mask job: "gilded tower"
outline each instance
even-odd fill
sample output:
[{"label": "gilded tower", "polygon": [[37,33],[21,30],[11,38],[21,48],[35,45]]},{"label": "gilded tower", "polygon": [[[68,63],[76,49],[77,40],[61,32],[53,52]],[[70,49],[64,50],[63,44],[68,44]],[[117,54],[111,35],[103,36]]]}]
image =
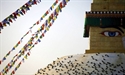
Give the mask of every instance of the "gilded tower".
[{"label": "gilded tower", "polygon": [[125,0],[93,0],[93,3],[91,5],[91,11],[87,12],[86,13],[85,26],[84,37],[89,37],[90,39],[90,50],[86,50],[86,53],[98,53],[96,52],[103,53],[110,53],[114,52],[121,53],[125,53]]}]

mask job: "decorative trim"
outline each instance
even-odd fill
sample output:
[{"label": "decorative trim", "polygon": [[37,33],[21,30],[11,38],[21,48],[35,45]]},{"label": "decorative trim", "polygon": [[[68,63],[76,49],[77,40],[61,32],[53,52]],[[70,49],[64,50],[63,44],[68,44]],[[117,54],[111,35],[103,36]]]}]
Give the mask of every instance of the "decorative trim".
[{"label": "decorative trim", "polygon": [[85,13],[87,14],[125,14],[125,11],[89,11],[87,12]]},{"label": "decorative trim", "polygon": [[125,50],[86,50],[85,52],[86,54],[91,53],[125,53]]},{"label": "decorative trim", "polygon": [[86,17],[125,17],[125,11],[88,11],[90,12],[86,12]]}]

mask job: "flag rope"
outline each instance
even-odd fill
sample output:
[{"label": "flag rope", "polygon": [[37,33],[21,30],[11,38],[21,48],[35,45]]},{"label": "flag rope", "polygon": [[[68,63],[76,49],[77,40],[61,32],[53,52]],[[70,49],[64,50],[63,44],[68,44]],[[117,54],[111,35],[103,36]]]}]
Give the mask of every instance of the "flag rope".
[{"label": "flag rope", "polygon": [[[49,29],[56,19],[59,13],[60,11],[61,13],[62,7],[65,7],[66,3],[70,0],[64,0],[61,2],[60,3],[54,11],[45,22],[37,31],[37,32],[34,37],[33,35],[28,42],[29,43],[25,44],[25,46],[18,52],[21,54],[18,55],[17,53],[16,56],[14,56],[12,60],[11,60],[9,64],[8,62],[8,64],[1,72],[1,74],[5,74],[6,72],[6,75],[8,71],[12,68],[15,63],[21,56],[25,54],[26,53],[24,52],[29,50],[29,52],[27,52],[27,53],[22,60],[23,62],[25,58],[26,60],[28,55],[29,57],[30,53],[30,50],[39,42],[41,42],[40,38],[41,39],[43,36],[44,38],[44,35]],[[16,73],[14,72],[18,69],[16,68],[19,68],[21,64],[21,61],[11,73],[11,75]],[[34,44],[32,42],[35,37],[37,40]],[[38,34],[41,32],[42,33],[40,37],[38,39]],[[44,30],[43,34],[42,31],[42,30]],[[17,57],[16,59],[14,58]]]},{"label": "flag rope", "polygon": [[29,32],[32,32],[32,30],[31,30],[34,26],[39,24],[48,14],[52,11],[58,2],[59,1],[61,0],[56,0],[52,5],[44,14],[37,22],[33,24],[34,25],[30,27],[29,30],[24,36],[23,34],[23,37],[19,40],[21,41],[18,41],[16,45],[4,56],[2,60],[0,60],[0,64],[1,66],[2,62],[4,62],[10,54],[10,53],[16,49],[22,42],[25,37],[29,34]]},{"label": "flag rope", "polygon": [[1,30],[5,28],[3,27],[7,27],[6,26],[11,24],[9,23],[13,23],[14,20],[15,22],[17,18],[21,16],[19,15],[23,15],[26,14],[27,11],[31,9],[29,8],[33,6],[31,5],[36,5],[36,4],[41,2],[41,0],[30,0],[22,6],[14,12],[11,14],[6,18],[2,21],[0,23],[0,32],[1,34]]}]

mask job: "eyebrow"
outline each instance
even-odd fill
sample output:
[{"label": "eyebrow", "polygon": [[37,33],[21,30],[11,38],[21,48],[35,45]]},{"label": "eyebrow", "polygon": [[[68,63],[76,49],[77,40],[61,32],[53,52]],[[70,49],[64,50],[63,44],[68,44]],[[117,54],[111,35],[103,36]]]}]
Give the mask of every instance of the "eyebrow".
[{"label": "eyebrow", "polygon": [[101,26],[101,28],[114,28],[120,30],[123,34],[124,32],[120,27],[116,26]]},{"label": "eyebrow", "polygon": [[123,33],[125,32],[119,27],[114,27],[119,30]]}]

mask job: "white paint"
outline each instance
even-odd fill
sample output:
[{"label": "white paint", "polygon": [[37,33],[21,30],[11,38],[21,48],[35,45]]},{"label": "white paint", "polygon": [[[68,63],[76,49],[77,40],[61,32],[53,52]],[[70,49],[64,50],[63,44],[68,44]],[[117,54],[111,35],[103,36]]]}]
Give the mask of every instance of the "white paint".
[{"label": "white paint", "polygon": [[[36,75],[124,75],[125,73],[125,54],[123,53],[102,53],[98,54],[92,53],[94,54],[83,54],[71,55],[59,58],[55,61],[55,64],[51,63],[52,66],[54,66],[54,68],[50,68],[52,67],[48,65],[48,69],[46,66],[44,69],[41,69],[40,69],[38,74],[38,71]],[[75,66],[70,66],[73,64]],[[69,68],[64,67],[66,66]],[[42,70],[43,70],[45,71],[43,72]],[[75,72],[77,71],[78,73]],[[76,60],[78,61],[75,61]],[[51,70],[48,70],[49,69]]]}]

